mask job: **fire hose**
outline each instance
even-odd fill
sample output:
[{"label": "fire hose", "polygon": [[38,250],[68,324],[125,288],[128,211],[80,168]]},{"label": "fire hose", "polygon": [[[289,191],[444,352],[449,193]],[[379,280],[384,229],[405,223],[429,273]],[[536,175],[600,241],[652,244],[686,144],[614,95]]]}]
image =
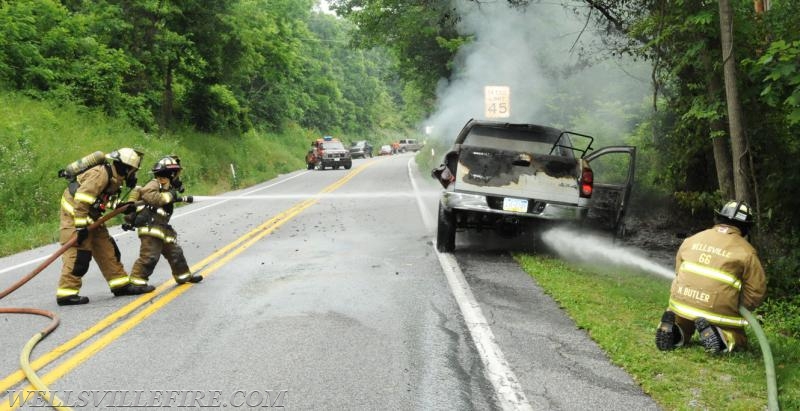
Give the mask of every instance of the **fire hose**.
[{"label": "fire hose", "polygon": [[[34,308],[0,307],[0,314],[30,314],[48,317],[52,320],[49,325],[31,338],[25,345],[20,355],[20,367],[25,375],[40,396],[54,408],[60,410],[70,410],[70,408],[60,405],[65,403],[52,394],[30,365],[30,354],[37,344],[58,327],[60,321],[58,316],[50,311]],[[77,236],[73,234],[71,238],[42,263],[28,274],[0,293],[0,300],[19,288],[37,275],[77,242]],[[88,230],[93,230],[100,226],[110,219],[132,207],[139,205],[140,203],[127,202],[122,204],[100,218],[89,226]]]},{"label": "fire hose", "polygon": [[739,310],[740,314],[746,319],[756,335],[759,342],[764,360],[766,373],[767,383],[768,407],[768,411],[779,411],[776,377],[774,367],[774,362],[769,343],[766,336],[757,319],[753,316],[751,312],[744,307],[740,305]]}]

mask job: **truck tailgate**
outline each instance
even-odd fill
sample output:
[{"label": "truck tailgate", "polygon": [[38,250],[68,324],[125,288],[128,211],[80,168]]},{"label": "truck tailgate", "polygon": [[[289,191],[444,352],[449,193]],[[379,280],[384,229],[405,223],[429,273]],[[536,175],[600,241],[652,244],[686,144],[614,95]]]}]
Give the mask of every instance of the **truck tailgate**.
[{"label": "truck tailgate", "polygon": [[577,180],[579,173],[579,160],[568,157],[464,146],[460,153],[456,172],[455,191],[504,197],[512,197],[532,199],[548,202],[575,205],[584,205],[587,201],[579,197]]}]

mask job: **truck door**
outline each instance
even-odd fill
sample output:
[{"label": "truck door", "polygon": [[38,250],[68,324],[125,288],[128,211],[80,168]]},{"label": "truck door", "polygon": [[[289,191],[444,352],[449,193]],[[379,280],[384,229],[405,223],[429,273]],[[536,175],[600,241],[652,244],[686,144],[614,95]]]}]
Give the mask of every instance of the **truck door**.
[{"label": "truck door", "polygon": [[624,216],[627,208],[634,179],[636,147],[630,146],[609,146],[597,150],[585,156],[585,160],[589,163],[593,171],[594,183],[587,220],[589,226],[613,233],[616,237],[625,235]]}]

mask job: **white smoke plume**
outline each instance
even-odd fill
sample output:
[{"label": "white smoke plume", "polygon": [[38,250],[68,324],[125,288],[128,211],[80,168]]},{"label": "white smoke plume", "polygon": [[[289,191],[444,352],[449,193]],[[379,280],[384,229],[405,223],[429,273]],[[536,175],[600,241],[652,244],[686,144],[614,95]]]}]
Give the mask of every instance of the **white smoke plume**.
[{"label": "white smoke plume", "polygon": [[[479,1],[455,0],[455,6],[462,19],[459,28],[460,34],[473,37],[474,41],[461,49],[456,59],[452,78],[440,80],[437,111],[423,124],[430,130],[432,138],[442,138],[449,143],[469,118],[484,118],[484,86],[510,86],[511,117],[502,121],[530,123],[569,128],[574,131],[595,135],[595,131],[575,129],[581,122],[576,113],[571,113],[569,102],[563,102],[564,106],[545,110],[545,104],[553,104],[554,95],[577,96],[582,101],[625,99],[643,104],[651,90],[648,80],[648,68],[642,64],[633,64],[629,61],[606,61],[566,77],[567,69],[578,63],[577,41],[585,44],[592,40],[591,30],[585,30],[586,16],[580,17],[556,3],[538,2],[529,4],[526,9],[511,8],[505,0]],[[598,109],[596,115],[603,116],[604,132],[618,139],[629,127],[626,119],[618,115],[603,113]],[[551,113],[561,113],[556,119]],[[621,143],[617,140],[605,144]]]}]

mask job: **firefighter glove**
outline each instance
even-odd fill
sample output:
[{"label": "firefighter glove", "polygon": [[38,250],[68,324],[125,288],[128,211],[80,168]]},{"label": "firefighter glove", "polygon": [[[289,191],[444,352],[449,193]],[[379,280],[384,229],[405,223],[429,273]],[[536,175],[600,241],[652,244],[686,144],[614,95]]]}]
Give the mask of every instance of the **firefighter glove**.
[{"label": "firefighter glove", "polygon": [[182,201],[181,196],[179,196],[179,192],[173,189],[169,191],[172,199],[171,202],[178,202]]},{"label": "firefighter glove", "polygon": [[131,214],[135,212],[137,207],[136,206],[133,202],[128,202],[117,205],[117,208],[125,208],[123,212],[125,215]]},{"label": "firefighter glove", "polygon": [[88,228],[84,227],[83,227],[76,229],[77,239],[76,245],[78,245],[79,246],[82,242],[88,238],[89,232]]},{"label": "firefighter glove", "polygon": [[182,193],[183,193],[185,189],[181,180],[177,177],[170,182],[172,186],[177,192]]}]

